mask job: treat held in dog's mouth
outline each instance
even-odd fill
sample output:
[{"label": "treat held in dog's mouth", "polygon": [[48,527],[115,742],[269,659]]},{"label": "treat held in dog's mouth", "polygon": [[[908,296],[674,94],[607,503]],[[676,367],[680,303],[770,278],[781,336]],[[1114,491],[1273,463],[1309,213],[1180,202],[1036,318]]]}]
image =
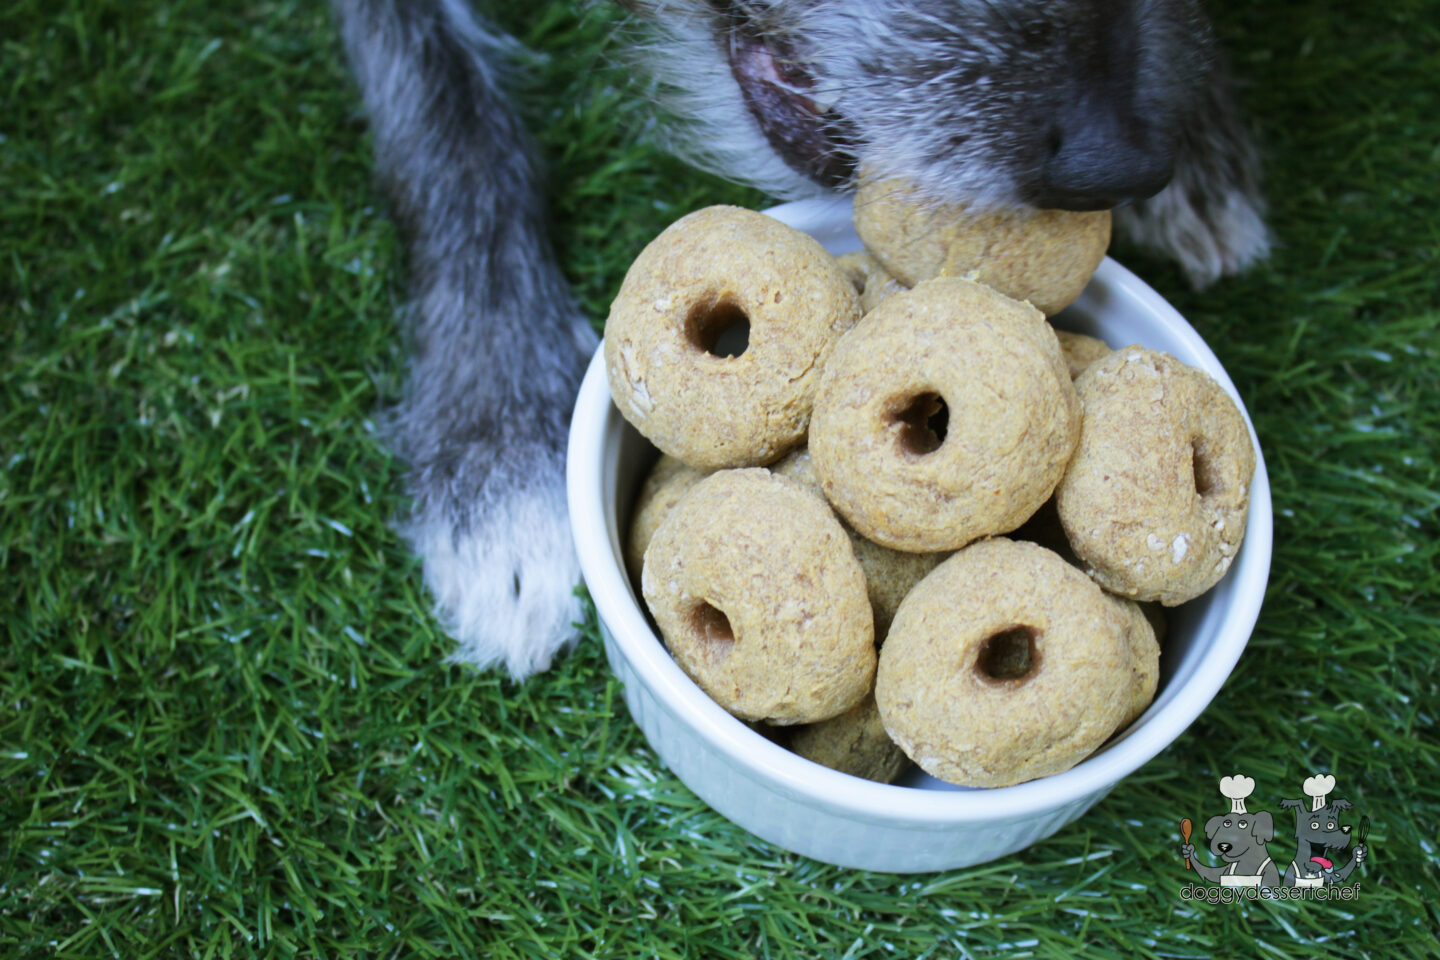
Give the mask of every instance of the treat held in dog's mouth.
[{"label": "treat held in dog's mouth", "polygon": [[[1028,106],[1027,124],[1039,131],[1007,139],[1008,147],[986,162],[1005,168],[1014,179],[1013,203],[1027,207],[1076,211],[1107,210],[1153,196],[1168,184],[1174,172],[1179,130],[1169,123],[1156,123],[1132,109],[1133,92],[1113,81],[1080,75],[1070,79],[1083,91],[1061,100],[1044,96]],[[804,56],[783,32],[766,33],[731,9],[732,22],[722,33],[731,72],[747,107],[771,147],[793,170],[826,187],[841,188],[854,181],[866,127],[826,102],[826,95]],[[979,95],[974,88],[937,85],[934,96],[957,100],[957,110],[974,109],[969,99]],[[966,191],[956,194],[941,178],[930,186],[939,189],[938,200],[963,203],[976,198]],[[958,130],[950,136],[956,145],[980,137]],[[945,168],[947,160],[935,154],[931,167]]]}]

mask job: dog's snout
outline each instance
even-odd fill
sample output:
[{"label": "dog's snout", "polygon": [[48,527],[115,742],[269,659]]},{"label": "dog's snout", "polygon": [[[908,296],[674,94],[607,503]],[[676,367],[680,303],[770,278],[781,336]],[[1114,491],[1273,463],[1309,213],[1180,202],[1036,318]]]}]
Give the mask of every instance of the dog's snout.
[{"label": "dog's snout", "polygon": [[1033,202],[1038,207],[1071,210],[1107,209],[1154,195],[1169,182],[1174,169],[1175,140],[1137,120],[1116,116],[1113,111],[1102,109],[1077,109],[1051,126],[1043,147],[1044,155]]}]

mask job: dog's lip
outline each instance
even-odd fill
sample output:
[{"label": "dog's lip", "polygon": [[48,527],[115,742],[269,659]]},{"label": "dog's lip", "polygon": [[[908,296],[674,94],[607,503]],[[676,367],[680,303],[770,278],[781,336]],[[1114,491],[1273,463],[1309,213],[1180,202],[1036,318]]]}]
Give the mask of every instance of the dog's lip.
[{"label": "dog's lip", "polygon": [[815,85],[798,58],[783,44],[779,46],[742,25],[735,25],[728,33],[728,52],[731,69],[746,104],[770,144],[790,167],[822,184],[834,187],[850,181],[855,164],[850,141],[854,135],[846,121],[814,98]]},{"label": "dog's lip", "polygon": [[1134,197],[1087,196],[1074,196],[1036,191],[1027,195],[1025,199],[1028,204],[1042,210],[1057,210],[1067,212],[1095,212],[1103,210],[1112,210],[1135,203]]}]

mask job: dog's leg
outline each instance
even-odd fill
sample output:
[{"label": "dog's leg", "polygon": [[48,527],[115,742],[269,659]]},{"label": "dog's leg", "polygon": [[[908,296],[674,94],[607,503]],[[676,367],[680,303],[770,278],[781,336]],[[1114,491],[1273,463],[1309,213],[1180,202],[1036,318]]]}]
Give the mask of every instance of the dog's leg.
[{"label": "dog's leg", "polygon": [[1177,260],[1193,285],[1203,287],[1223,275],[1235,274],[1268,253],[1271,239],[1265,224],[1258,154],[1238,112],[1228,78],[1221,65],[1212,67],[1203,98],[1182,126],[1174,176],[1170,184],[1154,197],[1116,210],[1117,225],[1132,238]]},{"label": "dog's leg", "polygon": [[578,606],[571,592],[579,577],[567,520],[563,473],[568,417],[584,362],[596,342],[580,316],[545,238],[539,174],[528,137],[498,84],[505,41],[488,32],[461,0],[332,0],[343,40],[370,119],[379,174],[405,240],[411,281],[409,375],[403,397],[388,419],[387,437],[410,467],[407,484],[414,507],[400,529],[424,562],[424,576],[444,625],[459,641],[454,660],[506,667],[517,678],[543,668],[573,632]]}]

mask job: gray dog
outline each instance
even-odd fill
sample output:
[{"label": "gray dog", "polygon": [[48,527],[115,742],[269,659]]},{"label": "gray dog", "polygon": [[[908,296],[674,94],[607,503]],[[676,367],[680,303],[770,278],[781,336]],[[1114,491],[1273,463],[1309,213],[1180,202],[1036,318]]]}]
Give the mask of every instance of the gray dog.
[{"label": "gray dog", "polygon": [[1273,837],[1273,821],[1269,812],[1260,811],[1249,814],[1217,815],[1206,821],[1205,832],[1211,853],[1222,862],[1222,866],[1207,866],[1195,857],[1195,846],[1188,844],[1182,846],[1181,855],[1189,858],[1194,871],[1204,879],[1217,885],[1244,885],[1232,881],[1258,878],[1258,886],[1269,887],[1278,885],[1280,877],[1278,869],[1270,858],[1266,845]]},{"label": "gray dog", "polygon": [[[1116,209],[1120,228],[1175,257],[1197,284],[1239,269],[1267,250],[1255,154],[1244,133],[1196,0],[636,0],[633,13],[651,37],[637,47],[676,116],[669,142],[703,165],[786,198],[850,188],[859,158],[879,174],[905,176],[933,198],[987,207]],[[573,632],[577,575],[566,515],[562,466],[567,422],[579,376],[596,343],[557,269],[544,230],[541,179],[532,149],[501,84],[507,45],[461,0],[332,0],[345,46],[371,121],[378,172],[405,238],[411,281],[411,361],[405,394],[387,422],[390,443],[410,467],[407,485],[414,507],[402,530],[418,554],[444,626],[459,640],[456,659],[504,666],[517,677],[542,669]]]},{"label": "gray dog", "polygon": [[1222,862],[1219,866],[1208,866],[1195,857],[1195,846],[1187,842],[1181,846],[1181,854],[1202,879],[1221,886],[1248,886],[1273,887],[1278,885],[1279,873],[1268,852],[1266,845],[1273,837],[1273,818],[1269,812],[1247,810],[1246,800],[1254,792],[1254,779],[1241,775],[1221,777],[1220,792],[1231,804],[1230,812],[1210,817],[1204,826],[1211,853]]},{"label": "gray dog", "polygon": [[1316,775],[1304,780],[1305,799],[1282,799],[1281,806],[1295,811],[1295,835],[1297,850],[1295,857],[1285,871],[1284,882],[1286,886],[1320,886],[1326,884],[1343,884],[1358,865],[1366,859],[1367,851],[1364,844],[1357,844],[1352,859],[1342,867],[1335,869],[1328,855],[1331,851],[1344,851],[1351,846],[1351,826],[1338,824],[1339,813],[1354,807],[1350,801],[1343,798],[1329,799],[1328,794],[1334,789],[1335,777],[1328,775]]}]

